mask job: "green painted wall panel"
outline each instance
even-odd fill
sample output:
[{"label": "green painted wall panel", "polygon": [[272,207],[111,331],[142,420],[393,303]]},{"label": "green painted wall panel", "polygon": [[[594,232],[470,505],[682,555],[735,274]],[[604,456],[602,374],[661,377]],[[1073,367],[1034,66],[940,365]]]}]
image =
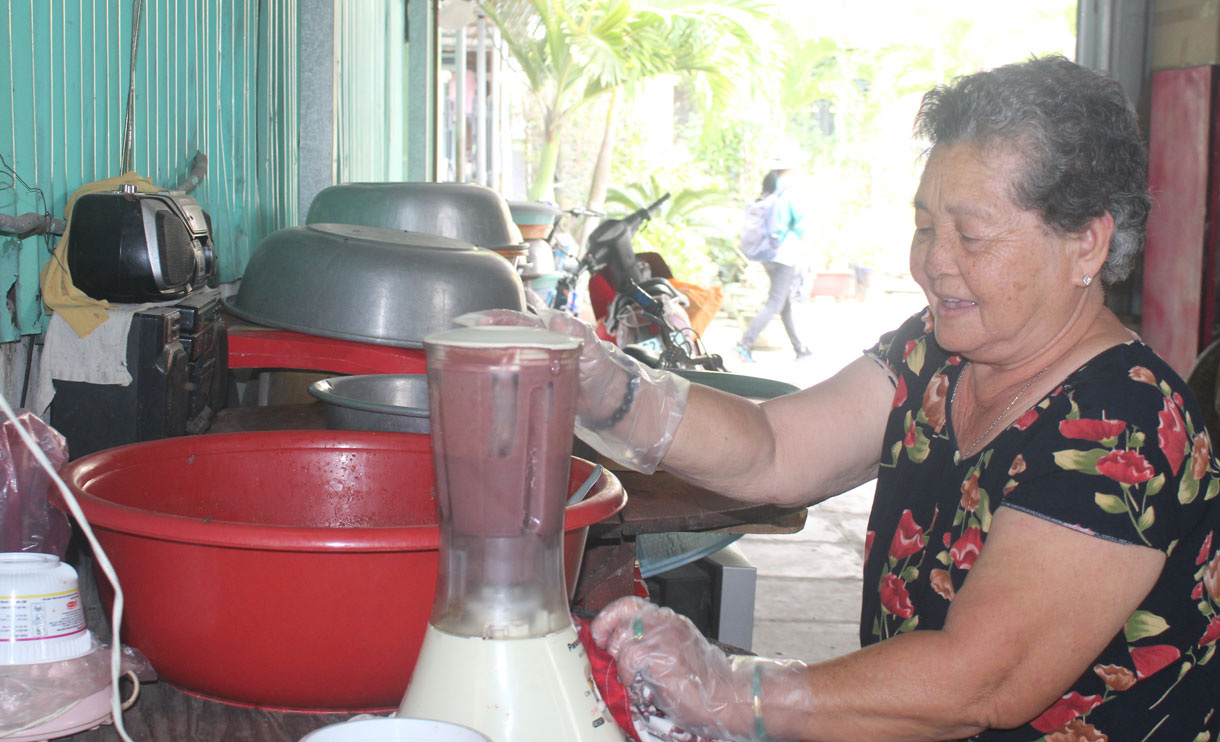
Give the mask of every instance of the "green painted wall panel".
[{"label": "green painted wall panel", "polygon": [[[239,277],[259,240],[272,231],[297,222],[296,0],[145,0],[135,73],[133,169],[170,188],[187,176],[197,150],[208,155],[208,175],[193,194],[212,217],[222,282]],[[16,174],[36,191],[25,188],[5,171],[0,177],[0,213],[48,212],[60,217],[67,198],[79,185],[120,174],[134,1],[130,0],[0,0],[0,79],[10,83],[0,95],[0,154]],[[50,240],[33,236],[13,245],[0,245],[0,286],[10,299],[0,303],[0,341],[38,332],[46,325],[37,300],[37,271],[49,256]],[[15,292],[6,292],[10,279],[15,274]]]},{"label": "green painted wall panel", "polygon": [[406,0],[338,0],[336,8],[336,57],[338,85],[336,91],[336,173],[339,182],[393,181],[406,179],[405,117],[407,86],[405,62]]},{"label": "green painted wall panel", "polygon": [[[300,222],[298,176],[298,0],[144,0],[134,76],[129,75],[134,0],[0,0],[0,79],[9,82],[0,99],[0,213],[17,215],[35,211],[60,217],[69,194],[85,183],[119,175],[129,79],[135,79],[132,169],[169,188],[185,179],[197,151],[208,156],[208,175],[193,194],[211,215],[221,281],[238,279],[262,236]],[[408,121],[431,121],[431,98],[408,105],[408,89],[429,91],[431,69],[426,56],[410,71],[405,33],[409,11],[420,39],[431,39],[436,0],[334,0],[334,58],[304,60],[334,71],[334,171],[338,182],[407,179],[407,160],[432,146],[408,141]],[[38,299],[37,272],[49,257],[55,240],[42,236],[0,242],[0,342],[42,331],[46,321]],[[429,138],[431,129],[422,125],[413,128],[416,138]],[[417,180],[431,176],[416,162]],[[409,56],[414,64],[424,43]]]}]

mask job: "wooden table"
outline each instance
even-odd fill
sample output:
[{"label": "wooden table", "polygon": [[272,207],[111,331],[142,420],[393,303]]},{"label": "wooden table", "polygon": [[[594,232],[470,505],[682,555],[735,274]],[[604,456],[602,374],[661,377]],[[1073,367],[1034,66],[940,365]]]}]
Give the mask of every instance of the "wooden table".
[{"label": "wooden table", "polygon": [[[141,686],[139,700],[122,716],[130,739],[140,742],[296,742],[306,734],[319,728],[351,718],[354,714],[311,714],[274,712],[243,708],[206,700],[185,693],[163,682],[155,682]],[[74,742],[114,742],[121,739],[112,725],[104,725],[94,730],[60,738]]]}]

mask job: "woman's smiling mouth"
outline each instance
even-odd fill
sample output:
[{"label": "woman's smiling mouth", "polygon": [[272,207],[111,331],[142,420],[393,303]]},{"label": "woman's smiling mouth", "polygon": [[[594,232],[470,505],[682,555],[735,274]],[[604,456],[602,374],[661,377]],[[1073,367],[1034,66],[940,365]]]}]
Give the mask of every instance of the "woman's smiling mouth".
[{"label": "woman's smiling mouth", "polygon": [[951,313],[965,311],[973,308],[977,306],[975,302],[953,297],[938,297],[938,301],[941,311]]}]

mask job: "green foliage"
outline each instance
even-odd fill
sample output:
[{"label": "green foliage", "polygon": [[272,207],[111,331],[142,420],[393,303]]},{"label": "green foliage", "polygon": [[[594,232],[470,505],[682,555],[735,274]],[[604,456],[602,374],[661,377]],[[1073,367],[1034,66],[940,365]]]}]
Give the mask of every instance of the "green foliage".
[{"label": "green foliage", "polygon": [[[792,142],[806,155],[810,229],[820,259],[830,268],[854,262],[896,273],[905,272],[911,220],[909,203],[919,175],[921,145],[910,140],[911,126],[921,93],[962,73],[1047,52],[1070,50],[1075,4],[1072,0],[1030,0],[1017,4],[982,4],[961,0],[920,3],[880,0],[875,4],[819,4],[793,0],[500,0],[484,3],[491,16],[521,9],[536,17],[517,38],[505,37],[537,95],[550,91],[538,108],[539,149],[555,146],[565,198],[577,202],[590,175],[603,121],[586,102],[614,86],[623,102],[610,173],[610,203],[625,210],[669,189],[675,202],[640,234],[640,250],[650,247],[663,254],[679,276],[693,281],[734,280],[742,263],[736,251],[743,205],[758,194],[766,159],[780,142]],[[667,74],[675,77],[672,138],[660,136],[658,121],[670,111],[632,108],[633,94],[646,82]],[[530,73],[529,55],[542,60],[547,74]],[[679,193],[689,205],[679,208]]]},{"label": "green foliage", "polygon": [[757,57],[772,3],[765,0],[654,0],[636,5],[629,0],[484,0],[479,3],[487,17],[496,25],[526,79],[531,92],[542,103],[544,136],[528,198],[553,198],[552,183],[559,155],[560,134],[567,118],[577,109],[609,89],[632,86],[664,74],[681,74],[704,85],[715,105],[726,105],[736,86],[730,70]]},{"label": "green foliage", "polygon": [[[672,173],[672,179],[654,173],[644,180],[630,184],[621,189],[611,188],[607,195],[607,210],[612,215],[624,215],[649,205],[668,192],[671,196],[661,207],[656,215],[638,234],[635,241],[637,251],[654,251],[661,255],[677,277],[697,283],[710,284],[719,278],[721,260],[736,260],[735,244],[727,239],[726,217],[734,204],[721,188],[685,187],[673,184],[683,181],[681,173]],[[731,253],[725,256],[726,246]]]}]

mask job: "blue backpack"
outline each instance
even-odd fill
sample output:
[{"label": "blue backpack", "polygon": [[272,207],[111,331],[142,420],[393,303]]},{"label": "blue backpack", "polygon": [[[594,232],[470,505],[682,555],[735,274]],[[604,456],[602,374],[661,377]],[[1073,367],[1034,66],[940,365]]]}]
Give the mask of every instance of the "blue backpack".
[{"label": "blue backpack", "polygon": [[746,208],[742,235],[739,248],[748,259],[763,262],[773,260],[788,229],[777,208],[781,190],[774,191],[766,196],[751,203]]}]

